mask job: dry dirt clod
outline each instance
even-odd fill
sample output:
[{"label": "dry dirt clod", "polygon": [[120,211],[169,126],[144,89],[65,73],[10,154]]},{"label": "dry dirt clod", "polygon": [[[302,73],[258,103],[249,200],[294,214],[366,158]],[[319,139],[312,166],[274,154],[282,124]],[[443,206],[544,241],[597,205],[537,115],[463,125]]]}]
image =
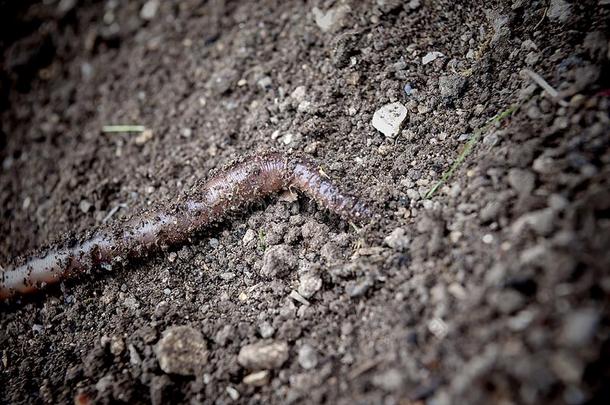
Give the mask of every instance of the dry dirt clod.
[{"label": "dry dirt clod", "polygon": [[154,350],[160,366],[165,373],[182,375],[184,376],[193,375],[205,365],[208,356],[207,345],[201,332],[188,326],[175,326],[165,330],[161,339],[155,346]]},{"label": "dry dirt clod", "polygon": [[297,260],[291,248],[287,245],[277,245],[269,248],[266,251],[263,258],[263,264],[261,270],[261,275],[268,277],[275,277],[287,274],[287,273],[296,268],[297,264]]},{"label": "dry dirt clod", "polygon": [[408,248],[410,241],[409,237],[406,234],[404,228],[396,228],[389,235],[384,238],[384,243],[393,249],[397,251],[403,251]]}]

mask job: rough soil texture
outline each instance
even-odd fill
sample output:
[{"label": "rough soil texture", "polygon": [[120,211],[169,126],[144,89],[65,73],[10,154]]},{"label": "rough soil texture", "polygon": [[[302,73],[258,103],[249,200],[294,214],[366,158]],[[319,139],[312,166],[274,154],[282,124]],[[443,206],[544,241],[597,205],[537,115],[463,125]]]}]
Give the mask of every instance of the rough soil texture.
[{"label": "rough soil texture", "polygon": [[[320,1],[242,2],[224,1],[103,1],[92,4],[64,1],[0,3],[1,12],[0,261],[3,266],[39,248],[76,239],[99,226],[120,227],[124,220],[154,206],[168,206],[215,170],[248,154],[271,150],[310,155],[333,180],[370,202],[382,217],[358,229],[303,197],[270,198],[175,248],[119,271],[85,275],[37,296],[0,304],[0,403],[343,403],[426,404],[477,403],[594,403],[609,395],[610,366],[610,202],[609,37],[610,6],[607,1]],[[370,125],[374,112],[390,102],[401,102],[409,112],[399,135],[389,139]],[[473,138],[480,137],[456,173],[432,195],[425,197]],[[146,133],[103,133],[104,124],[145,124]],[[535,71],[560,93],[550,96],[522,70]],[[513,108],[517,111],[485,127],[488,119]],[[422,61],[431,51],[443,54],[427,64]]]}]

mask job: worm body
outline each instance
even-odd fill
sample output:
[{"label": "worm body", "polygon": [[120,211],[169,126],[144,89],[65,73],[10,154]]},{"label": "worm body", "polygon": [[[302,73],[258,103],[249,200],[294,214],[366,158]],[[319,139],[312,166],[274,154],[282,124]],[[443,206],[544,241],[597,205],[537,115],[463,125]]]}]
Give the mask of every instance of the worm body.
[{"label": "worm body", "polygon": [[117,231],[98,231],[90,238],[72,247],[52,250],[40,257],[29,258],[24,264],[10,268],[0,273],[0,299],[38,291],[46,286],[91,270],[106,269],[152,254],[164,246],[174,245],[183,242],[196,231],[204,229],[211,224],[222,220],[230,213],[272,194],[287,188],[299,190],[330,211],[350,220],[359,221],[371,217],[371,210],[355,197],[341,193],[337,187],[321,175],[316,164],[302,158],[297,159],[275,153],[252,157],[233,166],[213,177],[196,190],[195,196],[177,204],[174,208],[165,212],[157,212],[130,220]]}]

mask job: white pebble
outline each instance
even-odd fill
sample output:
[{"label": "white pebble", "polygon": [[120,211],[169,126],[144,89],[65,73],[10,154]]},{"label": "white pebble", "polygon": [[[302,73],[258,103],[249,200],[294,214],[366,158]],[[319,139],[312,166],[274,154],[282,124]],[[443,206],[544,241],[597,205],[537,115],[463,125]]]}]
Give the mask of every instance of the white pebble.
[{"label": "white pebble", "polygon": [[435,51],[427,53],[423,58],[422,56],[422,64],[425,65],[432,62],[438,58],[440,57],[444,57],[444,54],[440,52],[436,51]]},{"label": "white pebble", "polygon": [[387,137],[393,138],[399,133],[401,126],[407,115],[407,110],[405,106],[398,102],[388,104],[383,106],[376,111],[373,116],[372,123],[373,127],[382,133]]}]

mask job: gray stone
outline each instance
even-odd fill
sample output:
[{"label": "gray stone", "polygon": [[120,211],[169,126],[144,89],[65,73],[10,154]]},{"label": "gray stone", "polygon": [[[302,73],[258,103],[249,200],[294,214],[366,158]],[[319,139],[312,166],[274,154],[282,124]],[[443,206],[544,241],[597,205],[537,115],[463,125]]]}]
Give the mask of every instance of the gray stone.
[{"label": "gray stone", "polygon": [[485,145],[492,147],[497,146],[500,142],[500,138],[497,132],[496,133],[495,131],[488,134],[483,138],[482,143]]},{"label": "gray stone", "polygon": [[481,210],[479,214],[479,218],[484,222],[489,222],[495,220],[499,215],[502,211],[503,207],[502,203],[498,201],[490,201]]},{"label": "gray stone", "polygon": [[165,373],[183,375],[183,376],[194,375],[206,364],[208,356],[207,345],[201,332],[188,326],[175,326],[165,330],[161,339],[155,346],[154,350],[160,366]]},{"label": "gray stone", "polygon": [[542,174],[548,174],[548,175],[556,173],[558,169],[555,161],[552,157],[542,154],[532,162],[532,169],[536,172]]},{"label": "gray stone", "polygon": [[509,170],[507,178],[509,185],[520,195],[526,195],[530,194],[533,190],[535,185],[535,174],[528,170],[514,168]]},{"label": "gray stone", "polygon": [[564,0],[551,0],[546,14],[549,19],[553,21],[566,22],[570,18],[572,6]]},{"label": "gray stone", "polygon": [[214,337],[214,341],[219,345],[222,346],[226,346],[227,344],[231,339],[234,334],[233,326],[231,325],[225,325],[218,331]]},{"label": "gray stone", "polygon": [[369,288],[373,286],[373,280],[369,277],[365,277],[360,280],[354,281],[349,281],[346,285],[345,289],[347,293],[350,297],[355,298],[362,296],[367,292]]},{"label": "gray stone", "polygon": [[256,233],[252,229],[248,229],[245,233],[242,239],[242,243],[245,245],[249,245],[256,237]]},{"label": "gray stone", "polygon": [[450,98],[450,99],[458,97],[462,94],[466,85],[466,78],[456,74],[452,75],[441,76],[439,79],[439,85],[440,93],[443,98]]},{"label": "gray stone", "polygon": [[258,343],[247,345],[241,348],[237,360],[240,365],[249,370],[255,370],[276,369],[281,367],[288,358],[288,344],[285,342],[273,342],[269,343],[259,342]]},{"label": "gray stone", "polygon": [[305,86],[297,86],[291,94],[291,97],[296,101],[300,103],[300,102],[305,101],[305,97],[307,93],[307,90]]},{"label": "gray stone", "polygon": [[573,311],[565,317],[560,336],[561,341],[566,345],[574,347],[583,347],[590,343],[597,330],[600,317],[599,312],[593,308],[584,308]]},{"label": "gray stone", "polygon": [[308,306],[310,305],[309,301],[296,291],[294,290],[293,289],[289,295],[289,297],[298,302],[306,306]]},{"label": "gray stone", "polygon": [[440,52],[436,51],[432,51],[434,52],[429,52],[423,57],[422,58],[422,64],[425,65],[432,62],[438,58],[440,57],[444,57],[444,54]]},{"label": "gray stone", "polygon": [[298,354],[298,361],[301,366],[302,367],[307,370],[315,368],[318,362],[318,355],[316,351],[311,345],[305,344],[299,349]]}]

